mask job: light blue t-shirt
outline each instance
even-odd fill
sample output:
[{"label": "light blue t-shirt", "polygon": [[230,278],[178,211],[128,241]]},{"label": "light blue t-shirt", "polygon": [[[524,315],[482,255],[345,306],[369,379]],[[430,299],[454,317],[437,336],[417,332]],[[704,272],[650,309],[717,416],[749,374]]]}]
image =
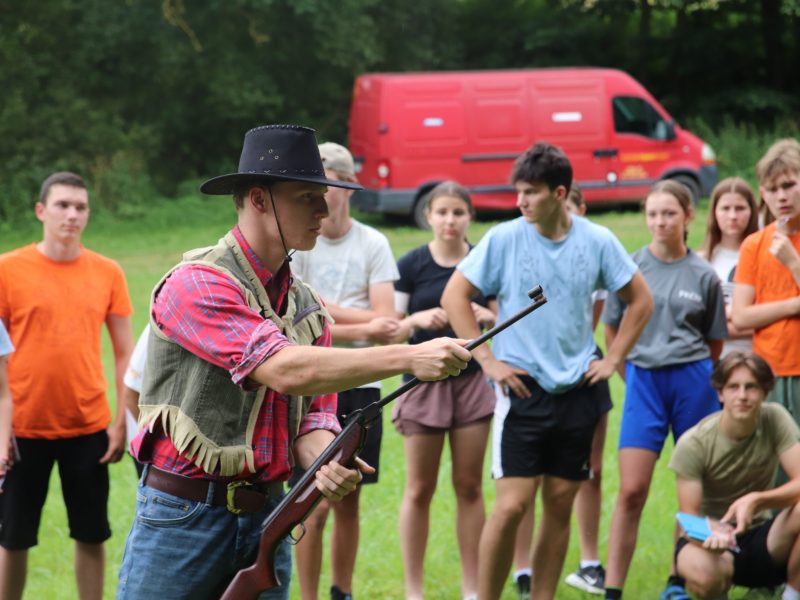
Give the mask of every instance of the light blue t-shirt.
[{"label": "light blue t-shirt", "polygon": [[0,357],[6,356],[14,351],[14,347],[9,337],[4,325],[0,319]]},{"label": "light blue t-shirt", "polygon": [[572,216],[572,226],[566,237],[558,241],[553,241],[539,234],[535,226],[521,217],[493,227],[456,268],[485,296],[496,295],[499,306],[498,322],[502,322],[531,303],[526,292],[540,284],[548,302],[538,310],[496,336],[493,342],[493,353],[500,360],[525,370],[549,393],[561,393],[573,387],[582,379],[595,350],[591,318],[592,293],[599,288],[614,292],[628,284],[637,270],[637,266],[611,231],[578,216]]}]

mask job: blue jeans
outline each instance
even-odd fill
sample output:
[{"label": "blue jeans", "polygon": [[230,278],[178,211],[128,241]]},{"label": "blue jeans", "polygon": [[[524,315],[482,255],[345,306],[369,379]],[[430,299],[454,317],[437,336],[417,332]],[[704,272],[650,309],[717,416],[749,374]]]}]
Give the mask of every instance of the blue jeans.
[{"label": "blue jeans", "polygon": [[[117,600],[142,600],[156,598],[165,600],[218,599],[236,572],[252,564],[256,556],[262,523],[281,498],[276,498],[262,512],[236,515],[229,512],[225,507],[187,500],[143,485],[140,481],[137,491],[137,505],[133,525],[127,539],[118,583]],[[275,571],[282,585],[262,593],[259,598],[263,600],[288,600],[292,566],[290,545],[284,540],[275,554]]]}]

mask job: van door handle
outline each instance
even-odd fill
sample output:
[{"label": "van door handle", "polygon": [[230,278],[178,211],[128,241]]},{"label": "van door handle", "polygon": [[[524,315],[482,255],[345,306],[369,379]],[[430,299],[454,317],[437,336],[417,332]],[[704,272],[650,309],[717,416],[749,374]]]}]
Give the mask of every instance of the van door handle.
[{"label": "van door handle", "polygon": [[613,157],[618,155],[618,150],[615,148],[600,148],[594,150],[593,153],[594,156],[599,158],[604,157]]}]

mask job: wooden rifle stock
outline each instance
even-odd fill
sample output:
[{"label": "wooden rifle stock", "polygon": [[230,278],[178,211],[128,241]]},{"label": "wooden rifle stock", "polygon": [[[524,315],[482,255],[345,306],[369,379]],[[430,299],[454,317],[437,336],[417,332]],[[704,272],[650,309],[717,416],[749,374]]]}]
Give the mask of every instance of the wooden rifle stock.
[{"label": "wooden rifle stock", "polygon": [[256,559],[251,566],[241,570],[237,573],[221,597],[221,600],[255,600],[262,591],[276,587],[281,584],[274,572],[274,557],[279,544],[282,540],[291,534],[293,529],[306,519],[323,497],[315,484],[315,473],[325,464],[335,461],[345,466],[352,467],[358,452],[363,446],[367,429],[364,425],[364,419],[351,418],[340,433],[320,455],[264,521]]},{"label": "wooden rifle stock", "polygon": [[[323,497],[315,484],[315,474],[322,466],[334,461],[349,468],[354,468],[356,458],[364,445],[367,431],[377,419],[381,418],[382,407],[422,382],[415,377],[381,400],[373,403],[348,415],[347,422],[342,431],[320,455],[264,521],[256,559],[251,566],[238,571],[219,600],[255,600],[262,591],[276,587],[281,584],[274,571],[274,559],[279,543],[306,519]],[[527,294],[534,301],[519,312],[467,344],[465,348],[471,351],[548,301],[542,294],[542,289],[539,285]]]}]

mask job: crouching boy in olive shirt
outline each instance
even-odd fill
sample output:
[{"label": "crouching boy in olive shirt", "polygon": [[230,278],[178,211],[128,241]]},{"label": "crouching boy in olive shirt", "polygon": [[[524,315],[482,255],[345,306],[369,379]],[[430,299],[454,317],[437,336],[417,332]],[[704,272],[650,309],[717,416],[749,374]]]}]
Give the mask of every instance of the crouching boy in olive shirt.
[{"label": "crouching boy in olive shirt", "polygon": [[[787,410],[776,403],[763,404],[776,379],[768,365],[761,357],[750,352],[732,352],[721,361],[712,375],[712,383],[719,392],[723,410],[705,418],[681,437],[676,446],[669,466],[677,475],[677,488],[680,510],[691,514],[708,516],[736,526],[732,533],[715,533],[701,544],[681,537],[676,547],[677,573],[686,579],[687,589],[698,598],[717,598],[733,584],[749,587],[768,587],[787,583],[782,600],[800,600],[800,504],[800,432]],[[778,463],[785,469],[791,481],[777,488],[773,488]],[[773,518],[770,509],[785,508]],[[738,551],[732,549],[734,536]]]}]

